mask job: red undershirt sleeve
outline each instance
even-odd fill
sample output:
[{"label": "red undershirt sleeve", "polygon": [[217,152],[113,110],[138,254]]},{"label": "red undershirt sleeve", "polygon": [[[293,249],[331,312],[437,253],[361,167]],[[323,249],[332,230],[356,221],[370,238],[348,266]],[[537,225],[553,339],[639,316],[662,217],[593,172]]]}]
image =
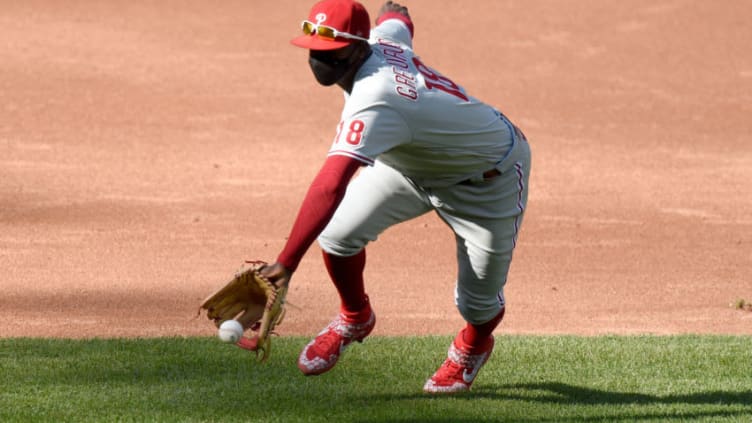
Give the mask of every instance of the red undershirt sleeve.
[{"label": "red undershirt sleeve", "polygon": [[295,271],[305,253],[328,223],[336,210],[344,195],[349,181],[363,163],[350,157],[334,155],[328,158],[312,182],[298,212],[298,214],[285,246],[276,260],[290,271]]}]

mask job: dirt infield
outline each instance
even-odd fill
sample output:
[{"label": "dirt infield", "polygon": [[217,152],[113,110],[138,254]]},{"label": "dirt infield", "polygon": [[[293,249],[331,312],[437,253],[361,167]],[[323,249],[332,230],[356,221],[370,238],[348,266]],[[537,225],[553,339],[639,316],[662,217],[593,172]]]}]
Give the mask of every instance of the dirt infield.
[{"label": "dirt infield", "polygon": [[[220,7],[198,0],[113,2],[31,0],[23,2],[2,1],[0,32],[0,336],[40,336],[63,337],[204,335],[214,333],[206,319],[195,320],[198,303],[248,258],[273,260],[284,242],[304,192],[324,158],[343,103],[338,89],[318,87],[306,65],[306,52],[288,45],[311,4],[301,1],[250,2],[225,0]],[[717,2],[662,0],[596,2],[583,0],[483,1],[405,0],[416,23],[415,47],[421,57],[518,122],[530,139],[534,156],[529,207],[507,287],[508,314],[499,332],[513,334],[752,333],[752,313],[730,306],[739,299],[752,300],[752,49],[751,2],[740,0]],[[463,324],[453,305],[454,245],[452,235],[433,214],[392,229],[368,248],[367,285],[379,319],[375,335],[452,334]],[[294,277],[288,300],[294,305],[280,329],[281,334],[313,334],[337,312],[337,300],[314,245]],[[381,2],[365,1],[374,18]]]}]

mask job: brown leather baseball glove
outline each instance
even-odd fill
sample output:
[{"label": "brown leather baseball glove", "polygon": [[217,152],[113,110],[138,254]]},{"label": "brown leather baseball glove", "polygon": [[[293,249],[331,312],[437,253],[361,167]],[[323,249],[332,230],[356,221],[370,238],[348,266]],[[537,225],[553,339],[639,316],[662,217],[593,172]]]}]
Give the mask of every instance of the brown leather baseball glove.
[{"label": "brown leather baseball glove", "polygon": [[226,285],[204,300],[200,307],[199,312],[206,310],[207,317],[218,327],[226,320],[235,319],[243,326],[244,330],[250,329],[254,332],[252,337],[242,337],[236,345],[255,352],[262,362],[269,356],[271,344],[270,336],[275,327],[282,322],[285,312],[285,299],[287,291],[287,286],[281,287],[276,286],[258,271],[268,264],[262,261],[248,261]]}]

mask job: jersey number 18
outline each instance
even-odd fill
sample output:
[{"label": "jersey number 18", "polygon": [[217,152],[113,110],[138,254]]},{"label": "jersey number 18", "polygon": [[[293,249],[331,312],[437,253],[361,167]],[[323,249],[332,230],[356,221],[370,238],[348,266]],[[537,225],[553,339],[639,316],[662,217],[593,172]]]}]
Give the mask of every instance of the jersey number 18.
[{"label": "jersey number 18", "polygon": [[[358,119],[356,119],[351,121],[348,127],[348,130],[345,134],[344,140],[349,144],[354,145],[359,145],[362,139],[362,134],[365,129],[365,123]],[[335,143],[339,142],[343,132],[344,121],[341,121],[337,128],[337,132],[335,138]]]},{"label": "jersey number 18", "polygon": [[469,101],[469,98],[463,93],[458,85],[448,78],[443,76],[427,66],[416,57],[414,56],[412,60],[418,71],[424,76],[426,88],[430,90],[433,89],[437,89],[445,92],[463,100],[464,101]]}]

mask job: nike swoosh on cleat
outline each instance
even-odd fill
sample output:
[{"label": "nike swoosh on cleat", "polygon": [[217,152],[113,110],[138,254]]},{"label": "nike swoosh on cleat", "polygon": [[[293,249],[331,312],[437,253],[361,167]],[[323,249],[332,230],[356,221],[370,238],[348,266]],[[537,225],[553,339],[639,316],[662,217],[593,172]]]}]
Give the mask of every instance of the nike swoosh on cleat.
[{"label": "nike swoosh on cleat", "polygon": [[478,362],[472,370],[473,371],[468,371],[468,369],[464,370],[462,375],[464,383],[471,384],[482,366],[485,360],[485,356],[484,359],[478,361]]},{"label": "nike swoosh on cleat", "polygon": [[472,383],[477,374],[479,370],[479,366],[475,368],[471,370],[473,371],[468,371],[468,369],[464,370],[462,375],[463,379],[464,382],[469,384]]}]

